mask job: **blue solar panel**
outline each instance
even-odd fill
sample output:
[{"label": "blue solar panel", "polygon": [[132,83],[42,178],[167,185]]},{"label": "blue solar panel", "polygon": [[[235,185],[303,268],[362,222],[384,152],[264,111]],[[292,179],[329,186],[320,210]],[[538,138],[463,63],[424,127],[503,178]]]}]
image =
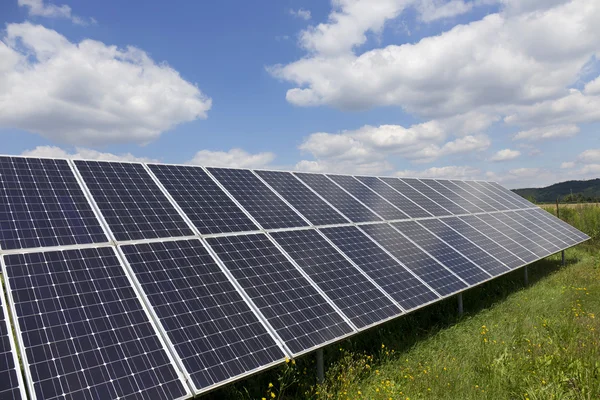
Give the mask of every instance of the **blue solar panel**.
[{"label": "blue solar panel", "polygon": [[222,168],[209,168],[208,170],[249,213],[264,229],[272,229],[285,228],[309,226],[303,219],[258,178],[249,170],[232,169]]},{"label": "blue solar panel", "polygon": [[412,218],[425,218],[433,216],[418,204],[412,201],[398,192],[376,177],[358,176],[360,177],[355,177],[371,189],[376,192],[405,213]]},{"label": "blue solar panel", "polygon": [[468,193],[472,197],[478,200],[477,205],[478,203],[479,207],[487,211],[504,210],[509,209],[507,207],[490,196],[487,195],[484,191],[473,185],[463,181],[453,180],[448,182],[450,182],[462,189],[462,193]]},{"label": "blue solar panel", "polygon": [[324,175],[319,174],[299,173],[293,173],[304,182],[353,222],[381,221],[381,219],[374,213]]},{"label": "blue solar panel", "polygon": [[496,202],[501,204],[502,208],[496,208],[505,210],[516,209],[521,208],[521,207],[508,200],[508,199],[500,195],[482,182],[474,181],[466,181],[467,184],[485,194]]},{"label": "blue solar panel", "polygon": [[393,223],[392,226],[399,230],[413,241],[420,247],[469,284],[475,284],[487,279],[491,276],[483,270],[460,254],[434,235],[429,232],[416,222],[412,221]]},{"label": "blue solar panel", "polygon": [[[439,216],[452,215],[452,213],[422,193],[406,183],[397,178],[383,177],[378,179],[380,179],[391,187],[410,199],[424,209],[433,216]],[[429,189],[431,194],[433,190]],[[421,187],[426,185],[421,184]]]},{"label": "blue solar panel", "polygon": [[357,227],[353,226],[324,228],[320,231],[327,236],[338,248],[367,274],[385,291],[405,309],[409,310],[438,299],[440,297],[432,291]]},{"label": "blue solar panel", "polygon": [[334,175],[328,175],[328,177],[361,202],[375,212],[385,220],[390,220],[409,219],[408,215],[403,212],[387,201],[382,197],[364,185],[352,176]]},{"label": "blue solar panel", "polygon": [[489,223],[498,221],[498,226],[504,224],[507,228],[512,229],[511,238],[517,239],[519,243],[523,244],[530,250],[540,258],[544,257],[552,253],[542,244],[540,239],[534,235],[531,235],[530,231],[506,215],[500,214],[487,214],[479,216],[485,222]]},{"label": "blue solar panel", "polygon": [[141,164],[76,160],[75,164],[116,239],[120,241],[183,236],[190,236],[194,234],[184,220]]},{"label": "blue solar panel", "polygon": [[578,243],[583,240],[588,240],[589,236],[579,231],[570,225],[559,219],[542,209],[536,209],[532,210],[526,210],[518,211],[529,215],[535,221],[540,221],[544,227],[548,227],[554,229],[553,232],[558,235],[562,235],[563,239],[572,245]]},{"label": "blue solar panel", "polygon": [[189,374],[197,392],[204,391],[230,380],[258,370],[284,359],[285,355],[198,239],[121,246],[126,258],[183,365]]},{"label": "blue solar panel", "polygon": [[293,175],[289,172],[261,171],[255,171],[262,178],[286,200],[307,219],[314,225],[328,225],[348,223],[349,221],[329,205]]},{"label": "blue solar panel", "polygon": [[113,247],[96,248],[21,254],[4,256],[10,295],[14,301],[18,328],[21,337],[23,361],[33,392],[29,394],[36,399],[180,399],[189,396],[189,392],[173,363],[117,258]]},{"label": "blue solar panel", "polygon": [[388,224],[371,224],[369,225],[361,225],[360,229],[366,233],[430,286],[440,295],[445,296],[459,291],[469,286],[462,281],[451,271],[425,253]]},{"label": "blue solar panel", "polygon": [[421,182],[433,189],[440,194],[448,199],[453,203],[457,204],[461,208],[465,210],[463,213],[452,211],[456,214],[479,213],[484,211],[461,196],[456,192],[450,189],[445,185],[443,185],[441,181],[437,181],[432,179],[421,179]]},{"label": "blue solar panel", "polygon": [[8,311],[4,299],[4,294],[0,286],[0,399],[26,400],[26,398],[15,345],[13,340],[13,336],[9,321]]},{"label": "blue solar panel", "polygon": [[518,208],[528,208],[535,207],[535,205],[526,200],[512,191],[505,188],[495,182],[482,182],[482,184],[488,187],[493,190],[501,196],[510,201],[518,205]]},{"label": "blue solar panel", "polygon": [[108,242],[107,238],[87,199],[67,161],[58,159],[44,159],[13,157],[0,157],[0,248],[5,249],[17,249]]},{"label": "blue solar panel", "polygon": [[401,314],[401,310],[390,300],[353,265],[315,230],[295,230],[297,231],[277,232],[270,234],[291,257],[313,280],[348,318],[360,329],[383,321]]},{"label": "blue solar panel", "polygon": [[[424,183],[423,181],[416,179],[402,178],[400,181],[407,184],[415,190],[428,198],[434,203],[455,215],[468,214],[469,212],[447,197],[435,189],[434,186],[441,190],[447,190],[432,180],[427,180],[428,184]],[[387,179],[386,182],[390,182]]]},{"label": "blue solar panel", "polygon": [[342,317],[269,239],[265,234],[254,234],[207,238],[208,243],[232,274],[294,355],[298,354],[343,337],[354,331]]},{"label": "blue solar panel", "polygon": [[496,217],[528,237],[548,251],[552,252],[556,252],[564,248],[565,244],[560,241],[543,229],[540,228],[533,222],[524,218],[513,211],[497,214],[495,214]]},{"label": "blue solar panel", "polygon": [[510,271],[500,260],[495,258],[485,251],[480,248],[460,233],[450,227],[440,220],[429,219],[431,220],[422,220],[418,223],[423,226],[449,245],[458,251],[472,262],[493,276]]},{"label": "blue solar panel", "polygon": [[149,168],[154,174],[197,229],[203,234],[210,234],[259,230],[258,228],[250,219],[208,175],[204,170],[198,167],[150,164]]}]

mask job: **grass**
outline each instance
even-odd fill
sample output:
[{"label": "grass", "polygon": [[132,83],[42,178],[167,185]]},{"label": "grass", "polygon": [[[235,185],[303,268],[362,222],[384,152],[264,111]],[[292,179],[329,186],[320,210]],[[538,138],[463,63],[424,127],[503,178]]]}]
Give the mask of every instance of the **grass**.
[{"label": "grass", "polygon": [[553,256],[529,266],[529,287],[523,287],[523,271],[515,271],[464,293],[465,317],[457,318],[455,299],[449,299],[390,322],[325,349],[326,379],[322,385],[315,385],[315,355],[309,355],[207,395],[205,399],[395,399],[600,399],[600,315],[596,315],[600,310],[600,207],[560,208],[562,217],[595,239],[567,251],[567,266],[563,268],[558,256]]}]

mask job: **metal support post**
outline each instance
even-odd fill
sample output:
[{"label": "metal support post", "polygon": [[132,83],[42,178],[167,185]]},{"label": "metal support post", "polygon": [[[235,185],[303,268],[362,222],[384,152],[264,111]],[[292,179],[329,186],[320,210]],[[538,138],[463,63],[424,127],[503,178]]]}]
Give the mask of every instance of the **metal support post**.
[{"label": "metal support post", "polygon": [[317,383],[319,383],[320,384],[324,382],[324,361],[323,350],[324,349],[320,348],[316,350],[316,354],[317,374]]},{"label": "metal support post", "polygon": [[459,317],[462,317],[463,315],[463,300],[462,293],[460,293],[457,295],[458,303],[458,311]]},{"label": "metal support post", "polygon": [[529,282],[528,279],[528,266],[525,266],[524,269],[524,285],[527,286]]},{"label": "metal support post", "polygon": [[564,249],[561,253],[562,259],[562,266],[565,266],[566,264],[565,257],[565,253]]}]

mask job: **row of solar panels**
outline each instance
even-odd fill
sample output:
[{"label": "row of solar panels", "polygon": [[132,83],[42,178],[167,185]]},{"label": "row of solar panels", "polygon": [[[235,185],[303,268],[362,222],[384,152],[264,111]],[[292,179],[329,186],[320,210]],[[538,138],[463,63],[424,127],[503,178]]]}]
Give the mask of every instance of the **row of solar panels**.
[{"label": "row of solar panels", "polygon": [[[177,399],[200,393],[343,338],[586,240],[587,236],[494,183],[335,176],[180,166],[11,158],[0,159],[3,267],[7,291],[31,397],[40,399],[65,398]],[[8,334],[3,334],[0,363],[0,397],[9,392],[16,399],[23,389]],[[107,245],[106,234],[120,246]],[[34,248],[66,246],[64,250]]]}]

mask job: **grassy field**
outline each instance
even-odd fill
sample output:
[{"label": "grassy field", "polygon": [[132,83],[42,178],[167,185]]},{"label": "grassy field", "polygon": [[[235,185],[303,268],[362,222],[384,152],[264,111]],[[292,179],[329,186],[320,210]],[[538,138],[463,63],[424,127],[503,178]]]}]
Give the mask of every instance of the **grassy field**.
[{"label": "grassy field", "polygon": [[511,273],[466,292],[464,296],[465,317],[457,318],[455,299],[449,299],[398,319],[325,349],[326,379],[322,385],[315,385],[315,355],[308,355],[208,395],[207,399],[480,399],[600,399],[600,314],[600,270],[600,207],[561,208],[561,217],[594,237],[592,241],[567,251],[567,266],[562,268],[559,256],[553,256],[529,266],[530,286],[523,287],[523,270]]}]

